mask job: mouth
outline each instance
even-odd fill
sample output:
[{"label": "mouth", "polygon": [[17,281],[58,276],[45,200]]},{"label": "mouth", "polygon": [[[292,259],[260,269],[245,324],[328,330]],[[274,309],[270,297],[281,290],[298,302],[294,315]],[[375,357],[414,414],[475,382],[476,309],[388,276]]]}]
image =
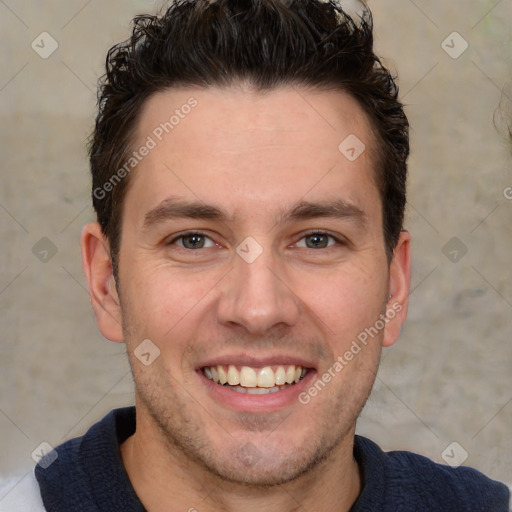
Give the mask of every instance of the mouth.
[{"label": "mouth", "polygon": [[215,383],[230,391],[252,395],[261,395],[281,392],[288,388],[292,387],[304,379],[311,369],[299,365],[287,364],[257,367],[253,366],[239,366],[232,364],[227,365],[215,365],[202,367],[201,371],[206,378]]}]

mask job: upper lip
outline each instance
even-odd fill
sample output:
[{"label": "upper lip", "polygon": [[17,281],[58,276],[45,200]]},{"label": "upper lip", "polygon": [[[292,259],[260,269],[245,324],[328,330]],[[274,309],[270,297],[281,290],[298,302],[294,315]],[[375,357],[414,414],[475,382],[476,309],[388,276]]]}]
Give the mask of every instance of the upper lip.
[{"label": "upper lip", "polygon": [[233,365],[236,366],[261,367],[270,366],[291,365],[300,366],[307,369],[314,369],[314,364],[300,357],[287,354],[279,355],[260,356],[260,357],[247,354],[234,354],[230,355],[219,356],[206,360],[198,365],[198,369],[220,365],[225,366]]}]

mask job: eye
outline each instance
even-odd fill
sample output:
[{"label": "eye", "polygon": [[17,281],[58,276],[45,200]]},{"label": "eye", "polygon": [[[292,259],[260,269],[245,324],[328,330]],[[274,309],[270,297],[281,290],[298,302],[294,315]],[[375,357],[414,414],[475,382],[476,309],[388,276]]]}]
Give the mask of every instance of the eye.
[{"label": "eye", "polygon": [[309,234],[305,236],[296,244],[298,247],[302,247],[310,249],[324,249],[335,245],[341,242],[334,237],[326,233],[320,232],[315,232]]},{"label": "eye", "polygon": [[182,248],[191,250],[208,248],[216,245],[209,237],[202,233],[189,233],[183,234],[176,238],[171,241],[170,244],[174,244]]}]

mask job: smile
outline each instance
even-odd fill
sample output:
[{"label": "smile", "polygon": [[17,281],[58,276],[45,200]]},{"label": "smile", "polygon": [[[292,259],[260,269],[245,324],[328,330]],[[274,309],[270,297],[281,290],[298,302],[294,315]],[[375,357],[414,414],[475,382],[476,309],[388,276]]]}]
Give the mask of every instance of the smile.
[{"label": "smile", "polygon": [[294,385],[304,378],[309,370],[297,365],[288,365],[266,366],[260,368],[247,366],[238,367],[234,365],[218,365],[216,366],[207,366],[202,368],[203,374],[210,380],[226,388],[239,393],[254,394],[263,394],[276,393]]}]

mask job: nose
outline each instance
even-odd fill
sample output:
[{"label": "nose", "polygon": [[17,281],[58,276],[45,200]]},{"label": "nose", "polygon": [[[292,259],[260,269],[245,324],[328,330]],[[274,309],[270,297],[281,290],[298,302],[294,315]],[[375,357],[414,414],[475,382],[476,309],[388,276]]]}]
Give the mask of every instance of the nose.
[{"label": "nose", "polygon": [[249,263],[239,256],[235,256],[234,267],[223,282],[223,287],[218,306],[217,318],[220,324],[233,327],[235,325],[241,326],[252,334],[261,334],[277,327],[292,326],[296,324],[300,317],[300,300],[293,292],[284,270],[274,259],[270,252],[265,251],[254,261]]}]

